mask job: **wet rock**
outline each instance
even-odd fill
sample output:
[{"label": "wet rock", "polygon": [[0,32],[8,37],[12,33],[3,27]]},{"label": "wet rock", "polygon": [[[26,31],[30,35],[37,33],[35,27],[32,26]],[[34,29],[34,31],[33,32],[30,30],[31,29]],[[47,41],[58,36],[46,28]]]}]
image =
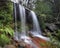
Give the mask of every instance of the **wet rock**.
[{"label": "wet rock", "polygon": [[4,48],[17,48],[13,45],[5,45]]},{"label": "wet rock", "polygon": [[21,41],[19,41],[15,43],[15,46],[18,48],[25,48],[26,44],[25,46],[25,42]]},{"label": "wet rock", "polygon": [[19,45],[25,47],[26,45],[26,43],[22,41],[21,42],[20,40]]}]

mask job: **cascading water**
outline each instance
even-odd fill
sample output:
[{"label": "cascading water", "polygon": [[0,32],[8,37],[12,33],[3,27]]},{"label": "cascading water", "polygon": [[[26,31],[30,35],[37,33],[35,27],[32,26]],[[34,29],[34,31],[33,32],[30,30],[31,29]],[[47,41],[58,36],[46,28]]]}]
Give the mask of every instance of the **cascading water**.
[{"label": "cascading water", "polygon": [[[15,32],[14,36],[17,41],[22,40],[24,40],[22,41],[29,44],[33,47],[31,48],[38,48],[32,41],[29,37],[28,35],[27,37],[26,28],[26,21],[25,10],[24,6],[23,6],[19,4],[18,4],[19,6],[19,10],[21,22],[21,33],[18,33],[17,28],[17,20],[16,11],[16,7],[15,3],[18,3],[18,1],[18,0],[15,1],[17,2],[13,1],[14,3],[14,8],[15,12],[14,10],[15,14]],[[31,13],[33,21],[33,31],[32,32],[33,36],[45,39],[46,41],[48,38],[42,36],[41,34],[41,30],[40,30],[38,21],[36,16],[34,12],[32,10]]]},{"label": "cascading water", "polygon": [[21,28],[22,30],[20,35],[22,35],[20,37],[22,38],[19,38],[25,40],[23,41],[29,44],[35,48],[37,48],[37,47],[32,41],[29,37],[28,35],[27,37],[26,28],[26,19],[25,12],[25,8],[23,6],[19,5],[20,14],[21,20]]},{"label": "cascading water", "polygon": [[31,10],[31,14],[33,22],[33,31],[36,31],[33,33],[37,33],[38,31],[38,34],[41,34],[41,30],[40,29],[38,20],[36,14],[32,11]]},{"label": "cascading water", "polygon": [[[14,2],[14,10],[15,22],[15,30],[14,35],[14,39],[18,41],[21,39],[24,39],[26,43],[27,42],[29,41],[25,40],[30,38],[26,36],[26,23],[25,19],[26,21],[25,14],[25,8],[19,4],[18,4],[18,0],[12,0],[10,1]],[[17,11],[16,10],[17,6],[16,8],[17,3],[19,6],[20,15],[21,23],[21,32],[20,34],[17,30]]]},{"label": "cascading water", "polygon": [[18,3],[20,1],[18,0],[10,0],[14,3]]},{"label": "cascading water", "polygon": [[15,1],[14,4],[14,11],[15,23],[15,27],[14,38],[16,40],[18,40],[18,36],[17,25],[17,16],[16,5],[17,5]]},{"label": "cascading water", "polygon": [[29,37],[28,35],[27,37],[26,28],[26,19],[25,12],[25,8],[23,6],[19,5],[20,16],[21,20],[21,28],[20,39],[24,41],[24,42],[29,44],[34,48],[38,48],[32,41]]},{"label": "cascading water", "polygon": [[30,11],[31,17],[32,15],[33,23],[33,31],[31,31],[31,33],[33,36],[41,38],[45,40],[49,41],[49,38],[42,36],[40,27],[39,26],[38,20],[35,13],[32,11]]},{"label": "cascading water", "polygon": [[28,37],[27,38],[26,27],[26,19],[25,12],[25,8],[19,4],[19,8],[20,14],[21,24],[21,28],[20,39],[22,39],[26,41],[26,40]]},{"label": "cascading water", "polygon": [[21,35],[26,36],[26,21],[25,12],[25,8],[23,6],[19,5],[20,14],[21,22]]}]

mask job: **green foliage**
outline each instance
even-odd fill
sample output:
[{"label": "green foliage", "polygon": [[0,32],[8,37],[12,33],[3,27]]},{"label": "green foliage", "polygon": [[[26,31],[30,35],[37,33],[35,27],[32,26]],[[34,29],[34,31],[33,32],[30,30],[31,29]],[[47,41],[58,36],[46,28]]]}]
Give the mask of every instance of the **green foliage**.
[{"label": "green foliage", "polygon": [[48,35],[50,38],[50,42],[48,42],[48,46],[50,46],[52,48],[52,47],[55,48],[60,48],[60,38],[59,40],[60,36],[60,30],[57,31],[59,32],[54,34],[57,36],[50,35],[52,34],[50,32]]},{"label": "green foliage", "polygon": [[10,40],[5,34],[1,34],[0,37],[0,46],[4,46],[4,45],[9,43],[10,41]]},{"label": "green foliage", "polygon": [[56,38],[60,43],[60,28],[59,30],[58,28],[57,33],[55,33],[56,37]]},{"label": "green foliage", "polygon": [[10,42],[11,37],[13,37],[14,33],[13,29],[9,26],[7,25],[8,26],[4,26],[2,25],[0,29],[0,45],[3,46],[8,43]]},{"label": "green foliage", "polygon": [[0,28],[0,32],[7,35],[10,34],[8,35],[13,36],[14,32],[12,28],[9,26],[2,26],[2,28]]},{"label": "green foliage", "polygon": [[39,14],[41,15],[37,17],[39,17],[39,21],[41,22],[39,22],[42,29],[43,30],[46,28],[45,23],[46,19],[46,15],[44,14]]},{"label": "green foliage", "polygon": [[12,23],[13,21],[13,15],[12,17],[13,11],[13,3],[12,3],[9,1],[1,1],[0,4],[0,45],[3,46],[6,44],[7,44],[11,41],[11,37],[13,37],[14,33],[13,28],[12,30],[11,24],[14,24]]},{"label": "green foliage", "polygon": [[9,35],[13,36],[14,32],[12,28],[8,26],[7,25],[4,29],[4,32],[7,34],[11,34]]},{"label": "green foliage", "polygon": [[0,22],[1,22],[5,24],[6,24],[10,23],[13,19],[12,15],[13,11],[13,7],[11,2],[0,2],[3,4],[0,9]]},{"label": "green foliage", "polygon": [[42,14],[48,14],[52,13],[51,7],[48,3],[37,0],[36,5],[36,9],[35,9],[37,14],[39,15]]}]

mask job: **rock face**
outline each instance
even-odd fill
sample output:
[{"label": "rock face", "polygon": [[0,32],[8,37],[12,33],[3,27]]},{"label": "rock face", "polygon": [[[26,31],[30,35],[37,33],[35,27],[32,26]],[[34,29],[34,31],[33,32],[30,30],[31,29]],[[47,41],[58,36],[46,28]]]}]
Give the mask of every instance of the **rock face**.
[{"label": "rock face", "polygon": [[46,28],[51,31],[53,32],[53,31],[57,30],[57,26],[54,24],[52,23],[48,24],[50,23],[46,23]]},{"label": "rock face", "polygon": [[58,28],[60,29],[60,22],[56,23],[55,23]]},{"label": "rock face", "polygon": [[13,45],[5,45],[4,48],[17,48]]}]

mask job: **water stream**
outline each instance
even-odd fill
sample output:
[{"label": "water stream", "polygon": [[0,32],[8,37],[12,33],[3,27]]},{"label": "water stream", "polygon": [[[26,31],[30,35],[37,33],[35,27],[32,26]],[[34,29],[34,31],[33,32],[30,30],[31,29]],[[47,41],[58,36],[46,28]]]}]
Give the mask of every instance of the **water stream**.
[{"label": "water stream", "polygon": [[41,34],[41,30],[39,24],[36,14],[32,11],[31,12],[30,11],[33,22],[33,29],[34,33],[36,33]]},{"label": "water stream", "polygon": [[43,39],[49,41],[49,38],[42,36],[42,34],[40,33],[42,33],[40,28],[38,20],[36,14],[32,11],[30,11],[31,16],[33,20],[33,31],[32,29],[31,33],[34,37],[38,37]]},{"label": "water stream", "polygon": [[26,21],[25,12],[25,8],[23,6],[19,5],[20,16],[21,22],[21,35],[27,36],[26,35]]},{"label": "water stream", "polygon": [[14,3],[14,16],[15,20],[14,18],[15,22],[15,28],[14,39],[17,40],[18,40],[18,36],[17,25],[17,14],[16,7],[16,3]]},{"label": "water stream", "polygon": [[[32,48],[38,48],[32,41],[30,37],[28,36],[27,36],[26,23],[26,14],[25,16],[26,12],[24,6],[23,6],[20,4],[18,4],[19,8],[19,12],[21,21],[20,20],[21,24],[21,27],[20,25],[21,29],[21,32],[18,32],[17,29],[17,16],[16,13],[17,13],[16,9],[17,11],[16,7],[16,3],[18,3],[18,0],[12,2],[14,2],[14,12],[15,16],[14,14],[15,18],[15,32],[14,36],[15,40],[20,41],[18,40],[22,40],[26,43],[30,44],[30,45],[34,47]],[[30,11],[31,16],[33,20],[33,28],[31,32],[31,33],[34,37],[38,37],[44,39],[45,40],[49,40],[49,38],[42,36],[41,33],[42,33],[40,28],[38,20],[36,14],[32,11]]]},{"label": "water stream", "polygon": [[21,30],[22,30],[20,34],[20,39],[29,44],[34,48],[38,48],[37,47],[32,41],[29,37],[28,35],[27,37],[26,26],[26,19],[25,12],[25,8],[23,6],[19,5],[20,14],[21,22]]}]

